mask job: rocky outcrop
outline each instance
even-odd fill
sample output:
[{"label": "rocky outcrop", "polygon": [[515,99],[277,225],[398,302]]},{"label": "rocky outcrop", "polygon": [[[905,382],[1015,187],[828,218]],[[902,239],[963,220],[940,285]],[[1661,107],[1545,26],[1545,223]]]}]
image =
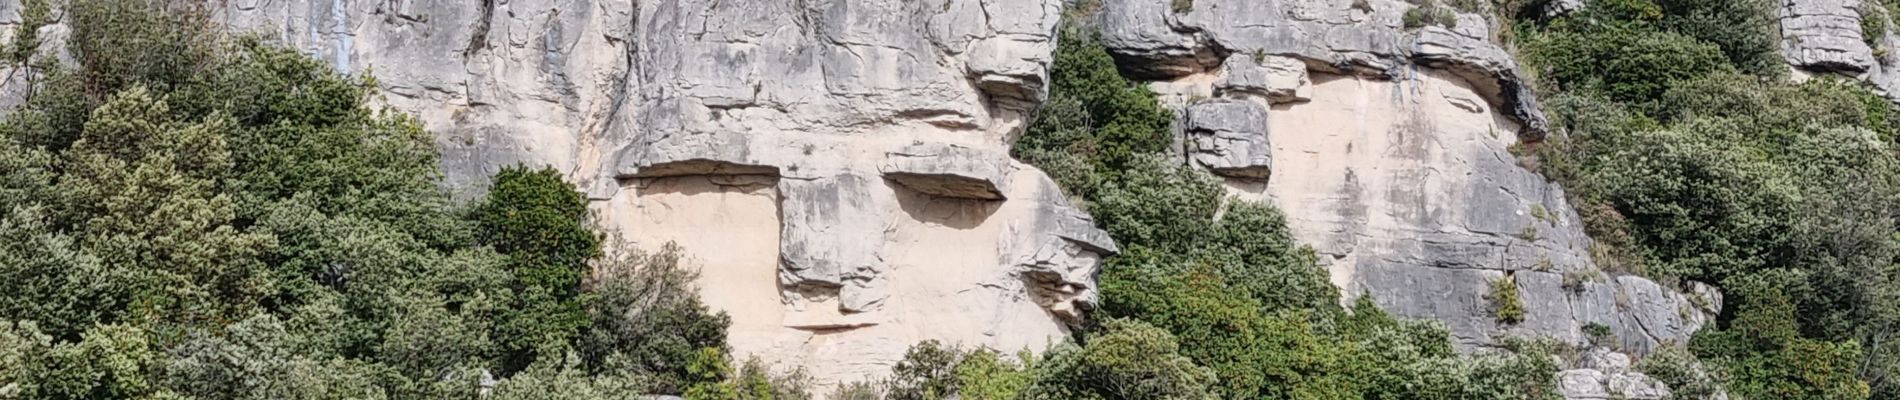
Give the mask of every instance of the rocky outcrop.
[{"label": "rocky outcrop", "polygon": [[[677,243],[703,275],[699,283],[706,303],[731,314],[730,345],[739,358],[755,356],[782,369],[802,368],[821,385],[884,375],[912,344],[928,340],[1009,350],[1045,348],[1066,338],[1068,326],[1096,303],[1096,266],[1117,246],[1039,170],[1009,158],[1008,148],[1043,97],[1062,0],[661,0],[525,0],[462,2],[317,0],[242,0],[206,3],[209,14],[231,32],[248,32],[308,52],[346,74],[375,77],[386,105],[415,115],[438,139],[449,185],[472,197],[495,169],[519,163],[554,166],[587,189],[602,223],[644,249]],[[18,24],[18,1],[0,1],[0,25]],[[52,50],[64,25],[42,27]],[[0,89],[20,90],[18,79]]]},{"label": "rocky outcrop", "polygon": [[1837,72],[1854,74],[1882,72],[1868,39],[1863,37],[1861,26],[1861,0],[1795,0],[1780,2],[1779,14],[1784,55],[1790,64],[1800,69],[1816,72]]},{"label": "rocky outcrop", "polygon": [[[1579,345],[1592,341],[1585,328],[1600,325],[1608,329],[1617,347],[1640,353],[1668,343],[1683,343],[1713,315],[1718,299],[1703,301],[1638,277],[1615,277],[1597,270],[1590,256],[1590,242],[1561,188],[1520,165],[1511,148],[1544,138],[1544,120],[1508,52],[1492,43],[1490,24],[1476,13],[1457,13],[1456,26],[1403,27],[1403,15],[1415,6],[1407,2],[1374,0],[1362,2],[1198,0],[1182,13],[1163,0],[1107,0],[1100,23],[1105,41],[1124,69],[1147,79],[1165,103],[1179,112],[1183,161],[1201,165],[1226,178],[1230,193],[1242,199],[1272,202],[1284,211],[1297,239],[1315,249],[1347,297],[1371,295],[1381,307],[1401,315],[1445,321],[1461,348],[1483,348],[1509,335],[1548,336]],[[1514,324],[1499,316],[1493,282],[1508,279],[1526,314]]]},{"label": "rocky outcrop", "polygon": [[1008,157],[1009,139],[1017,136],[1029,111],[1042,100],[1060,8],[1059,1],[871,0],[722,2],[685,0],[641,3],[630,12],[628,83],[615,121],[596,138],[599,169],[574,174],[589,180],[605,220],[644,246],[673,242],[702,259],[707,303],[733,313],[731,344],[736,352],[788,367],[803,367],[822,384],[882,375],[914,342],[932,340],[1003,349],[1039,349],[1061,340],[1070,322],[1094,304],[1096,264],[1116,246],[1039,171]]},{"label": "rocky outcrop", "polygon": [[1584,352],[1575,363],[1575,368],[1563,370],[1558,375],[1558,389],[1565,400],[1659,400],[1671,398],[1671,392],[1665,384],[1640,372],[1633,371],[1630,356],[1599,347]]},{"label": "rocky outcrop", "polygon": [[1890,28],[1879,31],[1864,31],[1862,21],[1867,18],[1889,18],[1889,23],[1873,25],[1892,27],[1891,15],[1877,2],[1857,0],[1786,0],[1777,2],[1783,56],[1793,70],[1795,80],[1804,80],[1818,74],[1836,74],[1852,77],[1868,83],[1873,90],[1893,101],[1900,102],[1900,55],[1893,51],[1900,43],[1900,33]]},{"label": "rocky outcrop", "polygon": [[1310,71],[1338,75],[1351,75],[1392,79],[1411,66],[1433,67],[1457,75],[1487,97],[1498,100],[1504,113],[1520,123],[1523,135],[1539,139],[1546,130],[1546,121],[1536,107],[1535,93],[1525,85],[1509,53],[1492,43],[1488,22],[1476,13],[1460,13],[1454,25],[1408,29],[1402,26],[1403,14],[1415,5],[1399,0],[1315,1],[1195,0],[1185,12],[1176,12],[1169,1],[1143,0],[1106,0],[1100,20],[1105,40],[1125,70],[1147,80],[1170,80],[1217,70],[1234,55],[1247,55],[1262,63],[1272,55],[1302,61]]}]

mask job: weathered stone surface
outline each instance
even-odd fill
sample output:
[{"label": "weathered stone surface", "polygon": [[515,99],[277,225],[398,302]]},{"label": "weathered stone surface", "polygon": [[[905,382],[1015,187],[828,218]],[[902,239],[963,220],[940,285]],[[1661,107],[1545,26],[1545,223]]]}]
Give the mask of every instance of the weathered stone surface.
[{"label": "weathered stone surface", "polygon": [[1779,11],[1783,40],[1784,54],[1790,63],[1800,68],[1818,71],[1855,73],[1865,72],[1878,67],[1872,50],[1863,39],[1858,8],[1863,1],[1857,0],[1796,0],[1782,2]]},{"label": "weathered stone surface", "polygon": [[[863,0],[738,2],[683,0],[639,3],[634,10],[625,94],[607,128],[593,141],[598,167],[576,169],[619,230],[633,232],[642,247],[677,241],[689,254],[706,255],[703,265],[733,272],[701,280],[709,304],[734,312],[733,349],[785,368],[804,367],[821,385],[883,375],[911,344],[926,339],[993,348],[1042,348],[1066,335],[1066,325],[1096,301],[1094,276],[1099,260],[1115,247],[1040,171],[1008,158],[1008,144],[1043,97],[1061,2],[1054,0]],[[779,179],[760,191],[770,197],[736,197],[705,189],[650,191],[626,183],[657,179],[650,171],[696,160],[774,168]],[[706,233],[729,229],[760,230],[758,242],[733,249],[734,241]],[[759,255],[715,257],[736,250]],[[754,215],[763,222],[726,217]]]},{"label": "weathered stone surface", "polygon": [[1553,0],[1545,3],[1543,11],[1546,18],[1552,18],[1579,11],[1587,6],[1584,0]]},{"label": "weathered stone surface", "polygon": [[1671,393],[1665,384],[1642,373],[1632,371],[1630,357],[1625,354],[1611,351],[1601,347],[1594,347],[1583,353],[1573,369],[1564,370],[1558,373],[1559,391],[1565,400],[1607,400],[1614,399],[1637,400],[1656,400],[1669,398]]},{"label": "weathered stone surface", "polygon": [[887,154],[886,162],[882,169],[885,177],[911,189],[927,194],[947,197],[992,200],[1002,200],[1006,178],[1015,170],[1006,154],[961,146],[936,143],[919,143]]},{"label": "weathered stone surface", "polygon": [[[1853,77],[1869,84],[1874,91],[1896,102],[1900,102],[1900,52],[1892,51],[1900,46],[1900,32],[1890,29],[1873,38],[1866,38],[1861,27],[1863,16],[1859,9],[1870,3],[1856,0],[1787,0],[1777,2],[1783,56],[1794,71],[1793,77],[1797,80],[1806,80],[1816,74],[1839,74]],[[1872,15],[1876,17],[1891,17],[1885,12]]]},{"label": "weathered stone surface", "polygon": [[1202,38],[1194,32],[1194,28],[1180,20],[1181,16],[1171,11],[1171,5],[1165,1],[1108,1],[1103,3],[1104,10],[1100,17],[1104,43],[1110,48],[1120,64],[1127,66],[1127,71],[1139,77],[1156,79],[1181,76],[1202,72],[1220,61],[1213,48],[1203,42]]},{"label": "weathered stone surface", "polygon": [[1354,2],[1306,1],[1195,0],[1186,13],[1174,13],[1168,0],[1108,0],[1103,3],[1102,28],[1104,41],[1126,70],[1149,80],[1169,80],[1218,69],[1218,63],[1234,55],[1284,56],[1300,60],[1318,73],[1395,77],[1411,66],[1428,66],[1448,71],[1465,79],[1490,102],[1500,106],[1519,123],[1526,138],[1541,138],[1547,130],[1544,116],[1538,111],[1534,93],[1525,85],[1510,54],[1491,42],[1491,25],[1477,14],[1459,14],[1457,28],[1428,27],[1413,30],[1402,27],[1402,15],[1414,5],[1398,0],[1367,0],[1370,10],[1352,6]]},{"label": "weathered stone surface", "polygon": [[[1491,347],[1507,336],[1545,336],[1580,345],[1589,343],[1584,327],[1603,324],[1617,344],[1641,353],[1665,343],[1684,343],[1710,313],[1687,297],[1640,278],[1608,276],[1597,271],[1589,254],[1590,242],[1561,188],[1519,164],[1510,147],[1542,139],[1543,122],[1508,53],[1490,41],[1490,23],[1477,14],[1459,14],[1457,27],[1402,28],[1399,18],[1412,5],[1395,1],[1369,1],[1370,10],[1351,7],[1352,2],[1195,0],[1192,10],[1177,14],[1159,0],[1110,0],[1104,3],[1103,35],[1125,70],[1146,72],[1163,104],[1178,109],[1185,160],[1226,175],[1230,192],[1244,200],[1270,201],[1285,211],[1296,238],[1315,249],[1348,299],[1366,294],[1394,314],[1445,321],[1461,349]],[[1510,276],[1526,313],[1522,322],[1500,323],[1491,294],[1492,281]],[[1236,177],[1241,155],[1271,155],[1263,165]],[[1218,69],[1197,56],[1203,50],[1226,56]]]},{"label": "weathered stone surface", "polygon": [[1192,104],[1186,108],[1183,120],[1189,153],[1196,163],[1220,175],[1241,178],[1266,178],[1271,166],[1272,156],[1268,135],[1267,110],[1266,106],[1243,100],[1218,99]]},{"label": "weathered stone surface", "polygon": [[1228,57],[1222,65],[1222,76],[1215,84],[1216,92],[1223,96],[1240,97],[1247,95],[1263,96],[1274,104],[1309,100],[1311,83],[1308,79],[1306,65],[1296,58],[1264,55],[1257,56],[1244,54],[1236,54]]}]

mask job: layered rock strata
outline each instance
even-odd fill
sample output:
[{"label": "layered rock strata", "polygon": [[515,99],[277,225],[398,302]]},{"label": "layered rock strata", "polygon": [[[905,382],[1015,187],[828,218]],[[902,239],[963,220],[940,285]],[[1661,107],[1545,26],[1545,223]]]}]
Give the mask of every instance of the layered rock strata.
[{"label": "layered rock strata", "polygon": [[[1780,28],[1782,53],[1798,81],[1818,75],[1837,75],[1850,77],[1866,82],[1875,92],[1900,103],[1900,55],[1893,51],[1900,43],[1900,33],[1893,29],[1892,14],[1877,0],[1784,0],[1776,2]],[[1887,20],[1883,23],[1863,24],[1869,18]],[[1865,27],[1884,27],[1879,30],[1870,30]]]}]

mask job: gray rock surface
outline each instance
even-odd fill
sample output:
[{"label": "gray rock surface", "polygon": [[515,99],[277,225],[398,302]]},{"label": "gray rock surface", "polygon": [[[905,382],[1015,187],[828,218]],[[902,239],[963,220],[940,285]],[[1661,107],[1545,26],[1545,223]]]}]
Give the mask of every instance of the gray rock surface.
[{"label": "gray rock surface", "polygon": [[1223,176],[1246,178],[1265,178],[1269,173],[1272,157],[1268,135],[1266,131],[1268,114],[1265,106],[1248,101],[1219,99],[1192,104],[1186,108],[1183,120],[1189,153],[1196,163]]},{"label": "gray rock surface", "polygon": [[1784,54],[1791,64],[1803,69],[1824,72],[1862,73],[1878,68],[1873,50],[1863,38],[1859,8],[1863,2],[1859,0],[1794,0],[1780,2],[1779,14],[1783,39]]},{"label": "gray rock surface", "polygon": [[919,143],[888,154],[882,171],[885,177],[909,188],[927,194],[947,197],[989,200],[1003,200],[1007,178],[1015,169],[1006,154],[955,145]]},{"label": "gray rock surface", "polygon": [[1872,38],[1866,37],[1861,23],[1864,18],[1892,18],[1887,12],[1860,12],[1864,4],[1875,4],[1856,0],[1786,0],[1777,2],[1783,56],[1794,72],[1793,77],[1798,81],[1809,79],[1814,75],[1833,74],[1848,76],[1868,83],[1873,90],[1893,101],[1900,102],[1900,52],[1893,51],[1900,46],[1900,33],[1891,28]]},{"label": "gray rock surface", "polygon": [[1102,25],[1103,39],[1125,69],[1144,79],[1163,80],[1216,70],[1227,56],[1236,54],[1291,57],[1304,62],[1311,70],[1336,74],[1391,77],[1402,73],[1401,69],[1413,65],[1429,66],[1457,74],[1502,105],[1522,126],[1521,136],[1540,137],[1547,131],[1545,118],[1537,109],[1534,91],[1525,86],[1510,54],[1491,42],[1490,25],[1478,14],[1460,14],[1455,28],[1429,26],[1422,29],[1405,29],[1401,16],[1414,5],[1400,0],[1368,0],[1370,11],[1346,1],[1195,0],[1187,13],[1175,13],[1167,0],[1106,0],[1103,4]]},{"label": "gray rock surface", "polygon": [[[1397,315],[1444,320],[1462,349],[1485,348],[1508,336],[1547,336],[1581,346],[1591,341],[1584,328],[1602,324],[1618,347],[1639,353],[1672,343],[1684,343],[1718,308],[1698,306],[1720,294],[1698,300],[1637,277],[1614,277],[1599,271],[1590,257],[1590,242],[1561,188],[1520,165],[1510,147],[1543,139],[1545,122],[1508,52],[1490,41],[1492,24],[1479,13],[1458,13],[1456,27],[1403,28],[1401,16],[1414,6],[1407,2],[1371,0],[1361,9],[1350,2],[1197,0],[1188,12],[1175,12],[1165,0],[1106,0],[1100,29],[1122,68],[1148,80],[1165,105],[1176,108],[1185,160],[1226,177],[1230,192],[1243,199],[1273,202],[1286,212],[1296,237],[1316,250],[1348,298],[1366,295]],[[1492,282],[1509,278],[1526,313],[1520,323],[1501,322]]]},{"label": "gray rock surface", "polygon": [[1575,364],[1576,368],[1563,370],[1558,375],[1559,391],[1565,400],[1657,400],[1670,398],[1671,392],[1665,384],[1644,374],[1631,370],[1631,361],[1628,355],[1597,347],[1586,351]]},{"label": "gray rock surface", "polygon": [[1277,56],[1269,56],[1262,53],[1258,57],[1247,54],[1236,54],[1228,57],[1221,67],[1223,71],[1221,79],[1214,84],[1217,93],[1224,96],[1241,97],[1251,95],[1264,97],[1273,104],[1304,101],[1309,99],[1311,86],[1307,74],[1305,63],[1296,58]]}]

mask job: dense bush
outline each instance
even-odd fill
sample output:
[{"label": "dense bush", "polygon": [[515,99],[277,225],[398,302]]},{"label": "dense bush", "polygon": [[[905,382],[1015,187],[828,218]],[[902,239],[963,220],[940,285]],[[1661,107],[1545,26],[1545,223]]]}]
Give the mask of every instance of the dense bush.
[{"label": "dense bush", "polygon": [[[1887,376],[1900,369],[1892,332],[1900,312],[1900,289],[1890,277],[1900,260],[1900,241],[1895,241],[1897,205],[1894,105],[1854,84],[1824,77],[1802,84],[1785,83],[1775,57],[1773,4],[1761,1],[1613,0],[1593,3],[1591,10],[1549,20],[1519,20],[1520,41],[1535,68],[1544,72],[1548,111],[1563,132],[1537,150],[1542,173],[1567,185],[1598,248],[1594,252],[1605,270],[1641,273],[1669,282],[1687,278],[1721,285],[1728,293],[1726,311],[1692,343],[1697,357],[1714,367],[1706,376],[1727,377],[1730,391],[1748,398],[1888,398],[1900,395]],[[1656,61],[1641,69],[1613,68],[1618,59]],[[1607,54],[1594,43],[1611,43],[1621,54]],[[1719,383],[1685,383],[1702,390]]]},{"label": "dense bush", "polygon": [[580,283],[586,263],[600,255],[600,241],[585,223],[588,202],[554,170],[548,167],[537,171],[511,166],[497,173],[486,199],[471,211],[470,218],[476,221],[478,242],[489,246],[508,259],[506,269],[513,279],[509,284],[514,302],[502,318],[496,337],[505,355],[504,367],[511,371],[530,365],[539,349],[549,345],[558,347],[577,334],[588,319],[580,303]]},{"label": "dense bush", "polygon": [[[579,353],[592,373],[627,373],[647,377],[649,389],[655,392],[675,393],[694,383],[687,364],[703,349],[724,349],[729,318],[725,313],[712,311],[698,299],[692,285],[698,275],[681,264],[681,252],[676,246],[669,246],[652,255],[613,249],[600,263],[588,285],[592,297],[586,311],[590,325],[584,328],[576,342]],[[624,249],[627,244],[615,246]]]},{"label": "dense bush", "polygon": [[[599,237],[589,228],[585,199],[551,170],[506,168],[475,207],[459,210],[444,193],[431,136],[406,116],[373,108],[372,82],[338,75],[317,60],[252,39],[224,39],[192,7],[140,0],[77,0],[64,6],[76,65],[40,64],[30,96],[0,126],[0,398],[189,398],[216,399],[311,398],[467,398],[480,389],[502,398],[621,398],[639,392],[677,393],[713,381],[746,382],[745,389],[796,387],[755,367],[732,374],[692,375],[701,349],[722,353],[727,319],[699,305],[673,250],[652,256],[616,254],[603,259]],[[798,398],[794,389],[769,389],[765,398]],[[584,279],[597,266],[604,274]]]}]

